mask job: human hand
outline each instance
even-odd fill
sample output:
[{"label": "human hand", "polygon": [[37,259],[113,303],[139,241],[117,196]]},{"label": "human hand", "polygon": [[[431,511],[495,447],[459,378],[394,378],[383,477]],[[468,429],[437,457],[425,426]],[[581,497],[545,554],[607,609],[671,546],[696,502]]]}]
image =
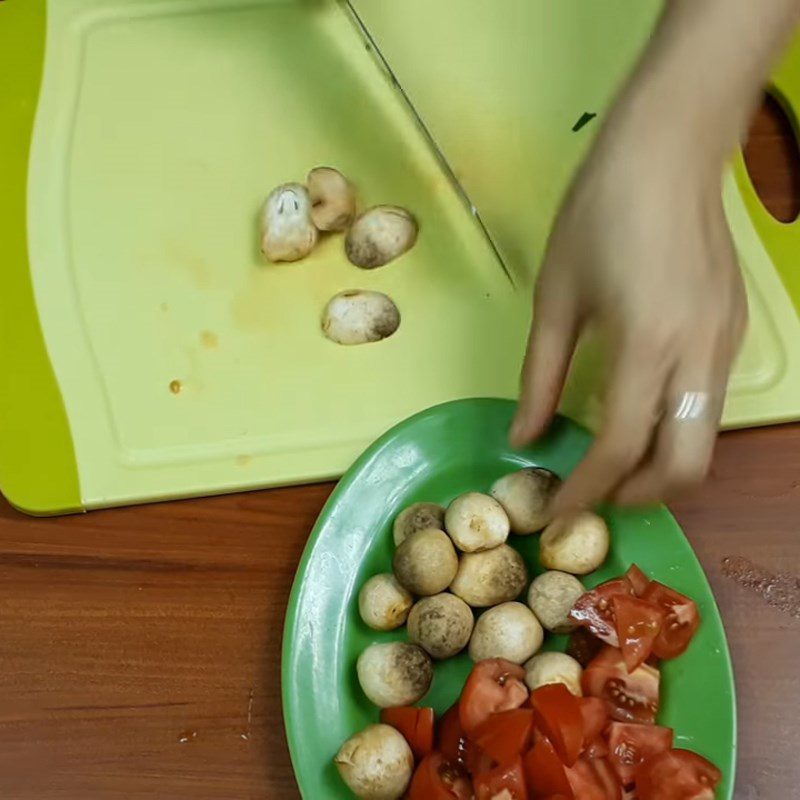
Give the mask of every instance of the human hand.
[{"label": "human hand", "polygon": [[552,232],[536,287],[534,317],[523,372],[520,406],[510,434],[513,446],[522,446],[543,434],[556,411],[576,342],[587,325],[600,325],[611,341],[612,359],[604,409],[605,417],[595,443],[557,495],[552,513],[588,506],[609,496],[624,504],[660,500],[699,482],[707,472],[722,410],[729,372],[746,326],[746,295],[721,200],[722,161],[703,149],[702,135],[690,140],[686,132],[638,109],[621,104],[604,128],[569,193]]}]

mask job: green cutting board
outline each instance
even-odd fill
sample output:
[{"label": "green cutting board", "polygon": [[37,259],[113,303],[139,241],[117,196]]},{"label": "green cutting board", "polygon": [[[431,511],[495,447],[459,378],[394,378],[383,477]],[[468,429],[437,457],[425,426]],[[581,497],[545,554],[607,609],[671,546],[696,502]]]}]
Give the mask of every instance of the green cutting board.
[{"label": "green cutting board", "polygon": [[[407,0],[399,4],[376,0],[353,0],[353,5],[460,182],[485,221],[518,286],[530,289],[552,221],[571,177],[590,144],[618,88],[633,67],[649,37],[662,7],[660,0],[606,0],[599,4],[580,0],[495,0],[492,4],[475,0]],[[734,161],[724,186],[724,200],[747,283],[751,326],[731,378],[723,423],[728,428],[798,419],[800,415],[800,295],[800,223],[783,224],[774,219],[760,203],[740,155]],[[589,340],[576,358],[563,410],[594,426],[599,416],[601,346]],[[774,75],[772,89],[796,126],[800,97],[800,39]],[[586,113],[598,116],[574,132],[575,125]],[[664,116],[669,115],[669,98],[664,98]]]}]

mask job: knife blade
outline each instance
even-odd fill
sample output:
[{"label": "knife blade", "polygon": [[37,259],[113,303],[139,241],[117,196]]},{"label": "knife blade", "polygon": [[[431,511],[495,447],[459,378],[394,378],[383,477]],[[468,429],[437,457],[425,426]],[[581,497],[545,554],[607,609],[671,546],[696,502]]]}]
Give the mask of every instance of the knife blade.
[{"label": "knife blade", "polygon": [[352,0],[342,0],[345,9],[364,40],[368,43],[379,62],[389,77],[428,143],[450,183],[475,221],[499,265],[512,286],[516,285],[513,275],[502,256],[499,249],[489,229],[483,220],[481,214],[458,178],[448,159],[398,78],[374,37],[355,7]]}]

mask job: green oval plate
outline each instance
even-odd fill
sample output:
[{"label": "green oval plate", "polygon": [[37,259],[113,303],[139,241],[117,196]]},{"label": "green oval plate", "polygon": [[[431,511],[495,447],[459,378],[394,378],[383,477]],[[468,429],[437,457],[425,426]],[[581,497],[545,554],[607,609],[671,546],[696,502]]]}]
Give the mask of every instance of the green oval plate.
[{"label": "green oval plate", "polygon": [[[424,411],[393,428],[369,448],[343,477],[319,518],[299,566],[289,604],[284,635],[282,673],[283,705],[287,735],[298,784],[305,799],[351,798],[332,764],[332,758],[346,738],[378,719],[378,710],[363,697],[356,679],[355,664],[358,655],[369,643],[404,638],[405,630],[384,634],[370,631],[360,620],[355,599],[359,588],[370,575],[390,570],[392,547],[391,522],[404,506],[424,500],[445,504],[463,491],[487,491],[497,477],[526,465],[541,465],[563,476],[572,470],[591,442],[588,432],[560,417],[544,440],[521,453],[509,449],[506,436],[516,405],[508,400],[476,399],[453,402]],[[624,572],[633,561],[640,565],[649,575],[696,599],[704,621],[687,654],[663,666],[661,723],[675,728],[677,746],[695,750],[718,764],[725,777],[717,796],[724,800],[732,798],[735,766],[735,694],[730,656],[720,616],[705,575],[685,536],[665,507],[634,511],[609,508],[602,510],[612,530],[612,549],[605,566],[587,579],[590,586]],[[442,713],[458,696],[471,665],[464,655],[437,665],[434,683],[426,702]],[[537,537],[511,537],[533,571],[538,571]],[[549,637],[548,649],[564,648],[563,637]]]}]

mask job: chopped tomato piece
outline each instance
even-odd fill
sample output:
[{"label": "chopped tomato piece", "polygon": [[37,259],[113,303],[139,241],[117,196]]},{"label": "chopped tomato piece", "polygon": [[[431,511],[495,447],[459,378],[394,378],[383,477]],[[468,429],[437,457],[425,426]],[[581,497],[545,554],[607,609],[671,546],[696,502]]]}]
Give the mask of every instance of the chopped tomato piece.
[{"label": "chopped tomato piece", "polygon": [[581,596],[570,612],[569,616],[572,621],[583,627],[588,628],[591,633],[606,643],[614,647],[619,646],[616,628],[616,622],[612,600],[615,595],[633,595],[633,589],[630,583],[624,578],[609,580]]},{"label": "chopped tomato piece", "polygon": [[609,720],[610,710],[608,702],[596,697],[583,697],[578,699],[578,702],[583,720],[584,738],[585,743],[593,740],[601,736]]},{"label": "chopped tomato piece", "polygon": [[415,772],[408,792],[408,800],[472,800],[473,792],[470,779],[463,767],[454,762],[447,760],[439,753],[433,753],[422,760]]},{"label": "chopped tomato piece", "polygon": [[655,641],[661,631],[665,616],[664,611],[660,606],[643,599],[626,595],[618,595],[613,597],[612,601],[618,637],[627,669],[630,673],[645,662],[650,655]]},{"label": "chopped tomato piece", "polygon": [[538,688],[531,694],[531,702],[534,712],[534,720],[537,727],[551,742],[562,761],[571,766],[579,756],[583,742],[583,719],[578,700],[562,683],[544,685]]},{"label": "chopped tomato piece", "polygon": [[514,761],[509,764],[500,766],[488,772],[478,774],[474,778],[475,800],[528,800],[528,796],[521,757],[517,757]]},{"label": "chopped tomato piece", "polygon": [[436,748],[448,760],[457,763],[462,766],[471,774],[492,769],[495,765],[495,761],[482,751],[475,742],[467,738],[461,726],[458,702],[445,713],[439,723]]},{"label": "chopped tomato piece", "polygon": [[420,760],[433,751],[434,725],[434,713],[433,708],[398,707],[383,709],[380,716],[382,722],[395,728],[404,736],[417,760]]},{"label": "chopped tomato piece", "polygon": [[609,762],[623,786],[634,782],[637,768],[643,763],[653,757],[672,748],[673,742],[673,729],[660,726],[612,722],[608,729]]},{"label": "chopped tomato piece", "polygon": [[466,682],[459,704],[459,715],[462,728],[468,736],[493,713],[519,708],[528,699],[529,693],[524,681],[526,672],[522,667],[502,659],[487,659],[476,664]]},{"label": "chopped tomato piece", "polygon": [[566,649],[566,653],[577,660],[584,669],[598,653],[603,649],[604,643],[596,637],[586,628],[579,627],[570,634]]},{"label": "chopped tomato piece", "polygon": [[598,736],[584,745],[583,751],[582,755],[586,758],[591,760],[598,759],[603,759],[609,757],[609,748],[606,740],[602,737]]},{"label": "chopped tomato piece", "polygon": [[567,775],[574,793],[576,800],[621,800],[622,790],[611,768],[604,759],[589,760],[582,758],[572,766],[566,769]]},{"label": "chopped tomato piece", "polygon": [[472,776],[490,771],[499,765],[492,758],[473,742],[468,742],[465,757],[465,767]]},{"label": "chopped tomato piece", "polygon": [[603,789],[607,797],[616,800],[621,800],[622,796],[622,787],[607,759],[598,759],[591,762],[598,783]]},{"label": "chopped tomato piece", "polygon": [[665,613],[665,619],[660,633],[653,645],[652,651],[658,658],[669,659],[677,657],[685,651],[698,628],[701,620],[697,607],[693,600],[656,581],[652,581],[645,594],[644,599],[661,606]]},{"label": "chopped tomato piece", "polygon": [[528,749],[531,740],[534,712],[526,708],[520,708],[493,714],[476,728],[472,737],[473,741],[489,756],[495,761],[502,764],[509,762]]},{"label": "chopped tomato piece", "polygon": [[534,798],[544,798],[554,793],[574,800],[574,795],[566,773],[566,769],[549,740],[544,736],[539,735],[533,748],[524,756],[524,769],[528,788]]},{"label": "chopped tomato piece", "polygon": [[442,753],[447,760],[455,762],[466,768],[470,774],[489,770],[495,766],[494,760],[484,753],[474,741],[468,739],[460,724],[459,707],[458,703],[450,708],[440,720],[436,746],[438,751]]},{"label": "chopped tomato piece", "polygon": [[636,564],[632,564],[626,573],[625,577],[631,585],[634,592],[637,597],[643,597],[651,581],[647,576]]},{"label": "chopped tomato piece", "polygon": [[582,676],[582,687],[585,695],[600,698],[610,702],[610,714],[613,719],[624,722],[654,723],[659,705],[659,692],[660,674],[657,668],[644,664],[628,674],[620,649],[606,647],[586,668]]},{"label": "chopped tomato piece", "polygon": [[460,722],[458,702],[442,716],[439,722],[436,740],[436,747],[447,760],[464,764],[467,739]]},{"label": "chopped tomato piece", "polygon": [[638,800],[714,800],[716,788],[722,776],[718,768],[703,757],[691,751],[679,749],[673,749],[661,753],[643,763],[636,771],[636,781]]}]

